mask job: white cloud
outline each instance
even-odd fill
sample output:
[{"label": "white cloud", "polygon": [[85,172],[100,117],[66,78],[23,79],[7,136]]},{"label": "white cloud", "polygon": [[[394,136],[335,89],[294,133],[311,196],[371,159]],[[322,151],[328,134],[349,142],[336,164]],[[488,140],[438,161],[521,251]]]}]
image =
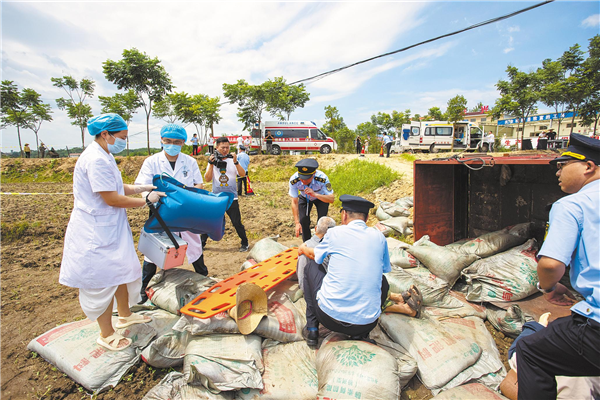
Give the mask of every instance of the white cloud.
[{"label": "white cloud", "polygon": [[507,28],[507,29],[509,33],[518,32],[520,31],[520,27],[517,25],[515,26],[511,26]]},{"label": "white cloud", "polygon": [[510,47],[508,48],[504,48],[503,50],[504,54],[506,54],[514,50],[514,48]]},{"label": "white cloud", "polygon": [[600,24],[600,14],[595,14],[588,17],[582,21],[581,25],[584,27],[598,27]]}]

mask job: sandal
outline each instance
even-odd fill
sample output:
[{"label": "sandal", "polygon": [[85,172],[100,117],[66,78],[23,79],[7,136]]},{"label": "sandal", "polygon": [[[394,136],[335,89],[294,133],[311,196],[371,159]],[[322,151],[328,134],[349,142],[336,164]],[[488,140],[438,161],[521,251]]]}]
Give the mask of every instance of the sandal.
[{"label": "sandal", "polygon": [[408,291],[410,293],[410,297],[406,302],[410,308],[416,312],[415,318],[421,318],[422,300],[422,296],[419,290],[415,285],[411,285]]},{"label": "sandal", "polygon": [[131,325],[141,323],[147,323],[152,321],[152,317],[145,316],[139,314],[133,313],[128,317],[118,317],[119,320],[115,325],[116,328],[119,329],[125,328]]},{"label": "sandal", "polygon": [[[132,344],[132,340],[121,335],[115,332],[111,335],[105,338],[100,335],[97,339],[97,344],[110,350],[115,351],[119,351],[123,350],[127,348]],[[119,342],[124,339],[129,343],[122,347],[118,347]]]}]

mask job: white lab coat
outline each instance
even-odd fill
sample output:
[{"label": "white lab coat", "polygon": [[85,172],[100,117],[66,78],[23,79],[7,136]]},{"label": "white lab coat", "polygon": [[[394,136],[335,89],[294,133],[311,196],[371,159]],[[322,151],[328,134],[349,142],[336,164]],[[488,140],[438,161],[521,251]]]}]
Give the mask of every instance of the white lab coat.
[{"label": "white lab coat", "polygon": [[[66,230],[63,256],[60,271],[59,282],[64,285],[82,289],[99,289],[113,287],[115,291],[118,285],[131,283],[141,279],[141,271],[125,209],[107,205],[98,192],[116,191],[123,196],[124,190],[121,174],[112,155],[108,153],[94,141],[82,154],[77,161],[73,176],[74,207]],[[115,292],[108,296],[109,303]]]},{"label": "white lab coat", "polygon": [[[179,154],[175,164],[175,169],[172,168],[164,152],[163,151],[149,157],[145,160],[135,181],[135,184],[143,185],[152,184],[152,180],[155,175],[159,175],[166,173],[180,182],[188,186],[192,186],[203,183],[202,175],[195,159],[183,153]],[[178,232],[184,241],[188,242],[188,247],[186,253],[189,263],[193,263],[200,258],[203,252],[201,239],[200,235],[185,231],[183,232]],[[150,262],[151,260],[144,258]]]}]

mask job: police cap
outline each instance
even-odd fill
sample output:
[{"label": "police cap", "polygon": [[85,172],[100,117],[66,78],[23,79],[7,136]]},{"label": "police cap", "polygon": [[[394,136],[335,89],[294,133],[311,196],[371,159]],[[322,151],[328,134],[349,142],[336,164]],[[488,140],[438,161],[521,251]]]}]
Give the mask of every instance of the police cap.
[{"label": "police cap", "polygon": [[298,177],[302,179],[308,179],[312,177],[315,173],[319,165],[316,159],[307,158],[299,161],[295,166],[298,170]]},{"label": "police cap", "polygon": [[596,165],[600,165],[600,140],[574,133],[570,135],[568,147],[559,157],[549,162],[555,164],[561,161],[577,160],[584,161],[593,161]]},{"label": "police cap", "polygon": [[375,205],[371,202],[363,198],[357,196],[347,195],[341,195],[339,199],[342,203],[342,209],[351,212],[356,212],[365,214],[369,214],[369,209],[374,207]]}]

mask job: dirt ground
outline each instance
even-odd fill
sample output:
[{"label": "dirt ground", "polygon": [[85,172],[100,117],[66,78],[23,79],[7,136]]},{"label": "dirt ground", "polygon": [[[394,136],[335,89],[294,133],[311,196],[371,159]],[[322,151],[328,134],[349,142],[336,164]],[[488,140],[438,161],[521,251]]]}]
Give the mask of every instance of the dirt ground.
[{"label": "dirt ground", "polygon": [[[42,358],[26,349],[27,344],[35,337],[59,325],[85,318],[79,305],[77,290],[60,285],[58,279],[63,247],[64,234],[71,213],[73,198],[67,194],[47,194],[43,195],[1,195],[2,223],[2,263],[0,268],[1,292],[1,398],[6,399],[81,399],[89,397],[85,390]],[[256,182],[252,186],[257,195],[239,198],[243,220],[251,246],[263,237],[281,235],[280,242],[289,246],[298,246],[302,240],[293,236],[293,222],[285,183]],[[240,242],[228,219],[225,236],[220,242],[209,242],[205,250],[205,261],[211,276],[225,278],[237,272],[248,254],[238,252]],[[113,389],[98,395],[98,399],[140,398],[170,371],[151,368],[141,361],[124,376],[122,381]],[[364,196],[375,202],[390,201],[412,194],[412,163],[398,156],[386,160],[369,154],[368,159],[383,163],[403,173],[403,178]],[[73,188],[71,182],[53,183],[2,183],[1,192],[40,193],[71,193]],[[402,394],[402,399],[430,399],[432,395],[415,377]],[[130,209],[127,214],[136,242],[147,215],[147,209]],[[352,155],[319,156],[322,167],[329,168],[356,157]],[[141,156],[119,164],[125,175],[135,176],[143,160]],[[506,366],[506,352],[512,340],[489,327],[495,338]],[[251,168],[273,168],[272,156],[261,161],[262,156],[252,157]],[[75,160],[64,160],[55,168],[72,173]],[[22,166],[24,172],[50,160],[29,160]],[[333,206],[329,214],[339,220],[339,211]],[[374,225],[378,220],[371,214],[368,225]],[[6,161],[2,159],[2,169],[7,167]],[[194,270],[187,263],[184,268]]]}]

